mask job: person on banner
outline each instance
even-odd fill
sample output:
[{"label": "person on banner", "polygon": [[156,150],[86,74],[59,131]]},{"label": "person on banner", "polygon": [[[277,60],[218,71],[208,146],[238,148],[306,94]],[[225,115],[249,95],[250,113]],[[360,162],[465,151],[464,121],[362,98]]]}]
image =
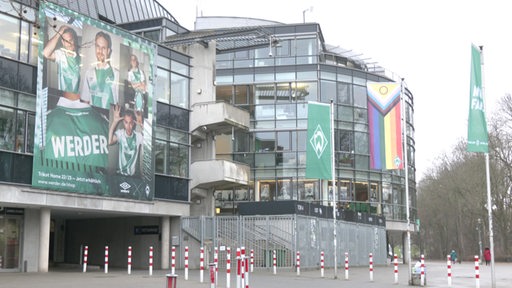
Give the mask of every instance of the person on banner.
[{"label": "person on banner", "polygon": [[144,73],[139,67],[139,61],[136,55],[132,54],[130,58],[130,69],[128,73],[128,80],[130,85],[135,92],[134,101],[134,106],[138,124],[142,126],[142,117],[144,102],[145,102],[144,97],[146,93],[146,78]]},{"label": "person on banner", "polygon": [[57,64],[58,86],[57,88],[65,93],[79,94],[81,58],[79,48],[80,47],[77,33],[74,29],[63,24],[59,29],[47,43],[43,50],[43,56],[48,60],[53,61]]},{"label": "person on banner", "polygon": [[[136,130],[136,121],[134,113],[130,110],[126,110],[123,116],[121,116],[121,107],[116,104],[113,108],[113,119],[109,131],[109,145],[119,144],[118,173],[125,176],[132,176],[136,174],[139,155],[143,141],[143,134]],[[124,128],[116,129],[121,121]]]},{"label": "person on banner", "polygon": [[81,92],[81,99],[85,102],[97,107],[105,109],[110,109],[111,104],[118,105],[118,78],[119,72],[110,64],[112,49],[112,41],[110,35],[100,30],[95,37],[95,47],[96,61],[93,67],[87,70]]}]

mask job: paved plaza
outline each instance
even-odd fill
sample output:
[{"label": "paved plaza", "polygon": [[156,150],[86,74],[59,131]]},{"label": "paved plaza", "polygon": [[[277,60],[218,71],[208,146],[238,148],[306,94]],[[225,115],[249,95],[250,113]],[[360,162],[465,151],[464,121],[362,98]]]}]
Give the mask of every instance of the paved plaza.
[{"label": "paved plaza", "polygon": [[[116,288],[167,288],[166,274],[170,271],[156,270],[149,277],[149,270],[133,270],[130,276],[125,269],[111,269],[107,275],[100,269],[92,269],[84,274],[78,266],[73,267],[54,269],[47,273],[0,273],[0,288],[97,288],[101,287]],[[374,266],[373,281],[370,281],[369,267],[350,267],[349,272],[349,279],[345,280],[345,268],[337,269],[337,279],[334,279],[334,269],[326,269],[322,279],[320,270],[314,269],[302,270],[300,276],[289,268],[278,268],[276,276],[271,269],[257,269],[251,274],[249,283],[250,287],[265,288],[284,288],[289,287],[300,288],[323,287],[327,288],[352,287],[360,288],[365,287],[408,287],[408,265],[400,264],[398,270],[398,284],[394,284],[395,278],[393,265]],[[468,262],[452,266],[452,287],[476,287],[474,262]],[[427,280],[426,287],[449,287],[448,282],[446,262],[437,261],[433,262],[426,261]],[[184,288],[210,287],[208,271],[204,272],[204,283],[200,282],[199,270],[189,270],[189,280],[184,280],[184,270],[177,270],[177,287]],[[496,287],[512,287],[512,263],[496,263]],[[480,267],[480,288],[491,287],[491,267],[486,265]],[[219,269],[218,288],[227,287],[225,269]],[[236,288],[236,270],[232,270],[230,287]]]}]

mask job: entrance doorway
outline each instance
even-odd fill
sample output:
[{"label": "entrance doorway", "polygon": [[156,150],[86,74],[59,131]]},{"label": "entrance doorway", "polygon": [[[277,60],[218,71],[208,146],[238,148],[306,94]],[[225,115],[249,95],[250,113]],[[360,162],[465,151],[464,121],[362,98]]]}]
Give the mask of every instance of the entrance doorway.
[{"label": "entrance doorway", "polygon": [[20,259],[20,251],[21,229],[21,218],[16,216],[4,215],[0,215],[0,271],[4,272],[19,271]]}]

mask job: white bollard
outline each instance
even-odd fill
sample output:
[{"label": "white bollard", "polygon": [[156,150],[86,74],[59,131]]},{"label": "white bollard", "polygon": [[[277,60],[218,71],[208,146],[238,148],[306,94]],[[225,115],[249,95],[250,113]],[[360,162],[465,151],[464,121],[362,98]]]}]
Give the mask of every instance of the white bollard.
[{"label": "white bollard", "polygon": [[149,276],[152,276],[153,270],[153,246],[150,246],[149,253]]},{"label": "white bollard", "polygon": [[203,283],[204,281],[204,247],[200,247],[200,283]]},{"label": "white bollard", "polygon": [[321,251],[320,262],[321,277],[323,278],[324,276],[324,251]]},{"label": "white bollard", "polygon": [[451,259],[450,255],[447,255],[447,269],[448,283],[448,287],[452,287],[452,281],[451,264]]},{"label": "white bollard", "polygon": [[349,278],[349,256],[348,252],[345,252],[345,280],[348,280]]},{"label": "white bollard", "polygon": [[104,268],[104,273],[108,274],[108,267],[109,253],[108,246],[105,246],[105,251]]},{"label": "white bollard", "polygon": [[231,251],[230,247],[227,247],[226,250],[227,251],[226,258],[226,288],[230,288],[230,284],[231,266]]},{"label": "white bollard", "polygon": [[297,275],[300,276],[300,253],[298,250],[296,253],[296,263],[297,271]]},{"label": "white bollard", "polygon": [[250,271],[251,273],[254,272],[254,251],[252,248],[250,251]]},{"label": "white bollard", "polygon": [[184,271],[184,279],[187,280],[188,280],[188,256],[189,250],[188,246],[185,246],[184,263],[185,270]]},{"label": "white bollard", "polygon": [[88,253],[88,246],[85,246],[84,250],[83,267],[83,272],[85,273],[87,269]]},{"label": "white bollard", "polygon": [[393,260],[394,266],[394,275],[395,279],[394,283],[397,284],[398,284],[398,259],[397,254],[394,254],[394,262]]},{"label": "white bollard", "polygon": [[127,272],[129,276],[131,273],[132,257],[132,248],[130,245],[128,248],[128,259]]},{"label": "white bollard", "polygon": [[373,257],[372,253],[369,253],[369,269],[370,277],[370,281],[373,282]]},{"label": "white bollard", "polygon": [[274,275],[277,274],[277,263],[276,254],[276,250],[273,250],[273,273]]},{"label": "white bollard", "polygon": [[475,274],[476,288],[480,288],[480,281],[479,264],[479,256],[475,255],[474,257],[475,269]]},{"label": "white bollard", "polygon": [[425,286],[425,267],[424,256],[422,253],[421,257],[420,276],[420,284],[421,286]]},{"label": "white bollard", "polygon": [[172,246],[171,259],[171,274],[174,275],[175,275],[176,256],[176,247],[174,246]]}]

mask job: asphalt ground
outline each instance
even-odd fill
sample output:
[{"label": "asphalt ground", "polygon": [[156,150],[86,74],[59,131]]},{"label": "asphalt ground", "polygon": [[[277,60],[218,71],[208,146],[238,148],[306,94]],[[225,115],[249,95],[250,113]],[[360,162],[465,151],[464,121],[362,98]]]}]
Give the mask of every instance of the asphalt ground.
[{"label": "asphalt ground", "polygon": [[[333,269],[325,269],[323,278],[319,269],[300,270],[300,275],[290,268],[278,268],[275,275],[272,269],[256,269],[249,275],[249,287],[280,288],[292,287],[299,288],[323,287],[328,288],[333,287],[377,287],[384,288],[412,286],[409,283],[408,264],[398,264],[398,284],[395,283],[394,265],[373,266],[373,281],[370,280],[369,267],[350,267],[347,281],[345,277],[345,271],[343,267],[338,269],[335,277]],[[167,270],[153,270],[151,277],[148,270],[133,270],[129,276],[126,269],[109,269],[108,274],[100,269],[91,269],[84,274],[79,267],[51,269],[49,273],[0,273],[0,288],[8,288],[96,288],[100,287],[117,288],[150,288],[154,287],[163,288],[168,287]],[[452,265],[451,286],[448,285],[448,276],[446,262],[436,261],[425,261],[426,283],[425,287],[477,287],[477,282],[475,278],[475,267],[473,262]],[[214,287],[210,284],[209,271],[204,271],[203,282],[200,281],[200,272],[196,270],[188,270],[188,280],[184,280],[184,270],[177,270],[176,287],[185,288]],[[512,287],[512,263],[495,263],[495,287]],[[480,277],[479,282],[481,288],[491,287],[491,267],[483,265],[479,270]],[[219,268],[217,287],[222,288],[227,287],[225,269]],[[230,287],[237,288],[236,281],[236,270],[232,270],[230,277]]]}]

